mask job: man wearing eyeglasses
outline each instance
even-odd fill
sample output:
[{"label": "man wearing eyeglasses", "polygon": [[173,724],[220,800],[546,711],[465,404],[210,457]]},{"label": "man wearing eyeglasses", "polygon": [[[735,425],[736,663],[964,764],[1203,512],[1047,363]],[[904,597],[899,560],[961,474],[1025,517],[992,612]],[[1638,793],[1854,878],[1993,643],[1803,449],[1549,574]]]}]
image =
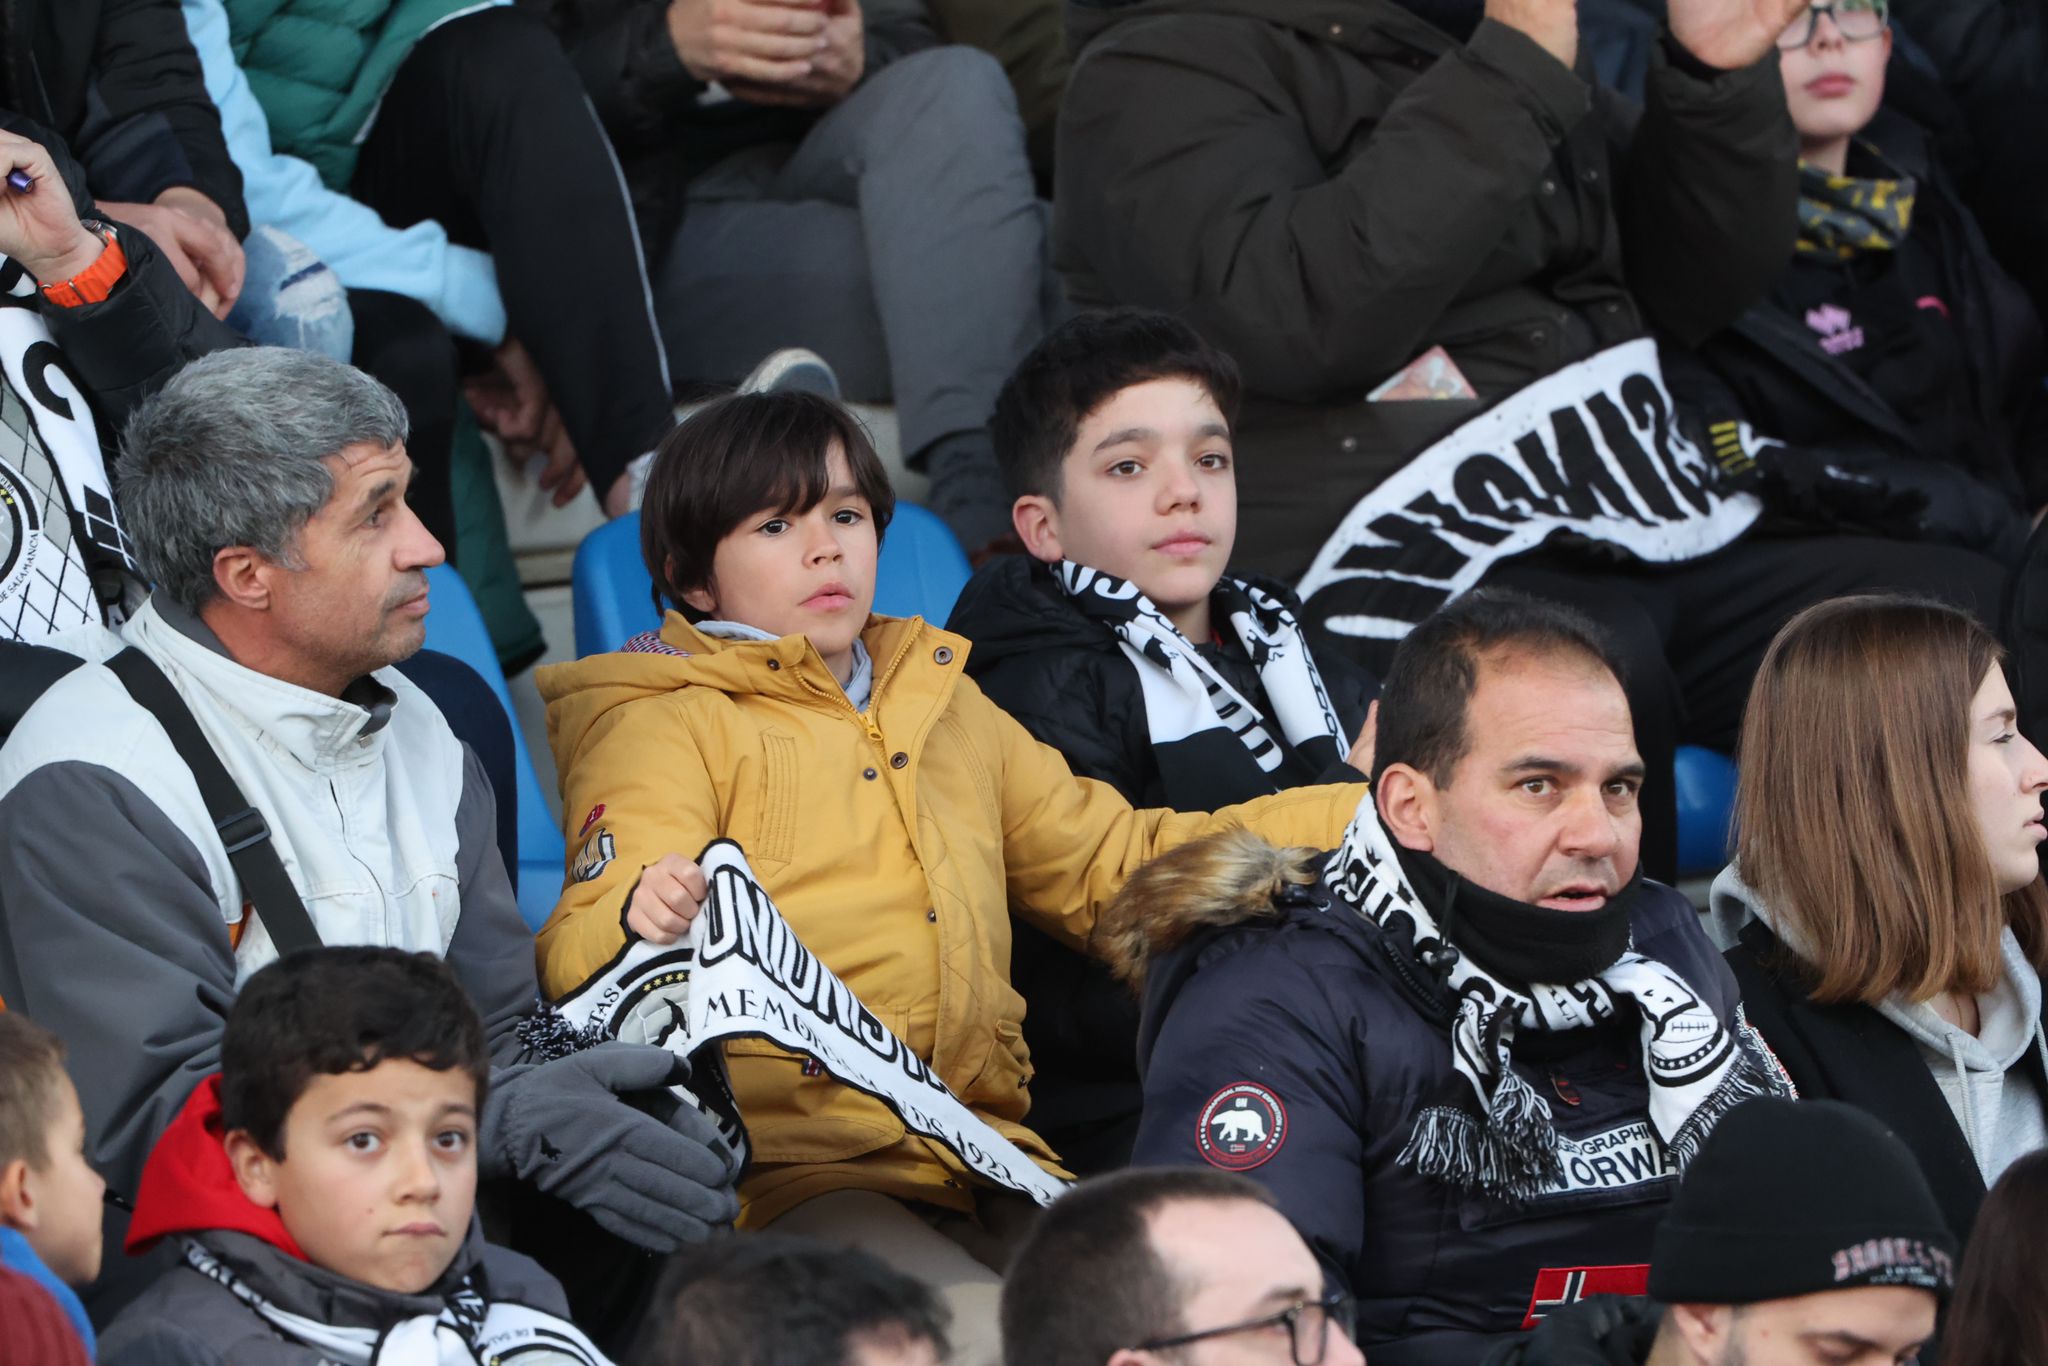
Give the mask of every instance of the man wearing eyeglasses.
[{"label": "man wearing eyeglasses", "polygon": [[1019,1366],[1282,1366],[1363,1366],[1365,1359],[1351,1339],[1353,1305],[1348,1293],[1327,1288],[1322,1267],[1261,1186],[1227,1172],[1186,1169],[1131,1169],[1081,1183],[1045,1212],[1015,1256],[1007,1276],[1001,1307],[1004,1359]]}]

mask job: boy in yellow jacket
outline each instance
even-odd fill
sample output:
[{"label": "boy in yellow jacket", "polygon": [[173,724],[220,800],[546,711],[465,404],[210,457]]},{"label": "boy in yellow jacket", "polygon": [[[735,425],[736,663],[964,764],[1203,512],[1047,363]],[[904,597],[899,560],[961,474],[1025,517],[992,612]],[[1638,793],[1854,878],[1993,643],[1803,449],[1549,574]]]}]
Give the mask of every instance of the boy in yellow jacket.
[{"label": "boy in yellow jacket", "polygon": [[[661,629],[610,653],[539,671],[568,825],[572,880],[538,942],[543,988],[560,997],[604,968],[631,935],[666,944],[686,933],[707,890],[692,856],[717,836],[734,838],[802,941],[972,1109],[1051,1172],[1056,1155],[1024,1125],[1031,1074],[1021,999],[1009,984],[1010,909],[1071,944],[1085,946],[1097,914],[1132,871],[1165,850],[1227,825],[1247,825],[1280,845],[1333,846],[1357,807],[1364,785],[1297,788],[1213,814],[1134,810],[1110,786],[1080,777],[986,698],[962,670],[970,643],[920,620],[870,616],[877,552],[895,497],[861,426],[830,401],[799,393],[734,395],[706,407],[670,435],[654,462],[643,509],[643,550],[668,615]],[[962,1249],[963,1242],[1001,1266],[988,1241],[1015,1224],[1020,1202],[979,1181],[950,1149],[907,1132],[891,1108],[766,1041],[732,1040],[725,1048],[753,1159],[742,1184],[743,1222],[857,1241],[940,1287],[952,1303],[964,1362],[982,1323],[992,1331],[1000,1275]]]}]

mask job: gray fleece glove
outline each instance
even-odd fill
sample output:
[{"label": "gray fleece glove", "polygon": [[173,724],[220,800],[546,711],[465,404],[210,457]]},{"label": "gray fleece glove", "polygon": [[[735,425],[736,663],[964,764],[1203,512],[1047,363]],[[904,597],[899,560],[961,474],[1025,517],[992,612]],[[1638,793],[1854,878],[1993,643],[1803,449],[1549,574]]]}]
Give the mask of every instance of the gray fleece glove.
[{"label": "gray fleece glove", "polygon": [[648,1251],[663,1253],[708,1238],[715,1227],[731,1223],[737,1216],[737,1162],[711,1119],[693,1106],[682,1103],[664,1088],[688,1079],[689,1063],[666,1050],[649,1045],[611,1041],[552,1061],[497,1070],[482,1118],[480,1152],[484,1175],[511,1175],[584,1210],[607,1230]]}]

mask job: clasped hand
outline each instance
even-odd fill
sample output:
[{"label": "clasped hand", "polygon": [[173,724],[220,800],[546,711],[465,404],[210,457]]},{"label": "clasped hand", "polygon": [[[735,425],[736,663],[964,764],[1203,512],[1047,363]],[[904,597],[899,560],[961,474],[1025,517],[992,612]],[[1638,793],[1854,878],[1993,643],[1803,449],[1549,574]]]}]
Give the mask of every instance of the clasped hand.
[{"label": "clasped hand", "polygon": [[720,83],[737,98],[753,103],[799,107],[822,107],[838,102],[857,84],[865,68],[864,20],[857,0],[670,0],[667,12],[668,35],[684,67],[700,81]]}]

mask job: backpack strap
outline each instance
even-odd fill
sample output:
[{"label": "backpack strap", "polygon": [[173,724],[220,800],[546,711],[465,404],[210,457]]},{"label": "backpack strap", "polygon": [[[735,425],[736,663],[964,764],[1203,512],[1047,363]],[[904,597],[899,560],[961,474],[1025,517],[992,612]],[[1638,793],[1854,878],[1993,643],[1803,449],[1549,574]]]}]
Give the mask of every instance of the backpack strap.
[{"label": "backpack strap", "polygon": [[194,777],[206,807],[247,898],[255,907],[280,955],[321,946],[321,939],[282,863],[263,815],[249,804],[170,680],[148,656],[130,645],[106,662],[135,701],[155,716]]}]

